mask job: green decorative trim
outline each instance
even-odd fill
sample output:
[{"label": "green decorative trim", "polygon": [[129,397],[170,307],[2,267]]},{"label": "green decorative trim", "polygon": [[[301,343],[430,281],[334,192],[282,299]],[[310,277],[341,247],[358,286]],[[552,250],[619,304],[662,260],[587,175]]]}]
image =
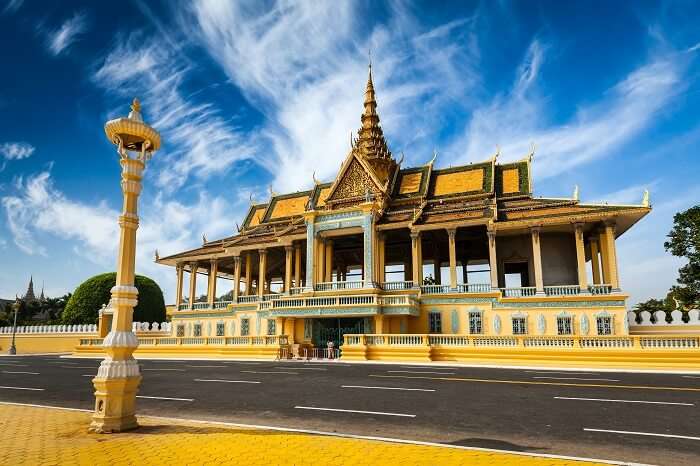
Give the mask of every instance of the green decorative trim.
[{"label": "green decorative trim", "polygon": [[320,196],[321,191],[326,188],[332,187],[332,183],[328,182],[330,183],[324,183],[316,185],[313,191],[312,198],[313,202],[312,203],[315,209],[318,204]]},{"label": "green decorative trim", "polygon": [[[492,168],[494,164],[490,161],[480,163],[437,170],[433,170],[431,177],[429,189],[429,194],[431,199],[440,199],[466,195],[485,194],[492,192],[493,180]],[[482,185],[481,189],[448,194],[438,196],[434,195],[435,181],[437,176],[446,174],[476,170],[479,169],[483,169]]]},{"label": "green decorative trim", "polygon": [[[428,172],[428,166],[419,166],[421,167],[416,167],[400,170],[394,190],[392,194],[392,199],[404,199],[412,197],[421,196],[425,193],[429,181]],[[420,184],[418,190],[415,192],[403,194],[399,193],[401,183],[403,179],[404,175],[409,175],[416,173],[422,173]]]},{"label": "green decorative trim", "polygon": [[478,297],[460,297],[458,298],[421,298],[420,303],[424,305],[451,304],[463,304],[486,303],[496,303],[498,298]]},{"label": "green decorative trim", "polygon": [[387,307],[382,308],[382,315],[403,315],[420,316],[420,309],[415,307],[403,306],[398,307],[393,307],[389,308]]},{"label": "green decorative trim", "polygon": [[363,215],[361,211],[357,210],[358,211],[353,211],[336,213],[330,214],[320,215],[315,218],[315,223],[317,224],[327,222],[333,222],[341,220],[354,219],[362,219]]},{"label": "green decorative trim", "polygon": [[181,319],[179,318],[188,319],[195,319],[213,317],[232,317],[236,314],[234,312],[222,311],[223,312],[201,313],[188,313],[182,314],[178,313],[173,315],[173,319]]},{"label": "green decorative trim", "polygon": [[[530,188],[529,178],[528,161],[520,161],[502,165],[497,165],[496,170],[496,193],[499,198],[517,197],[529,194],[529,186]],[[519,186],[518,185],[519,191],[505,194],[503,192],[503,171],[512,168],[518,168]]]},{"label": "green decorative trim", "polygon": [[[262,208],[266,209],[267,208],[267,204],[253,204],[255,205],[251,205],[245,218],[243,223],[243,227],[245,228],[249,227],[249,224],[252,219],[254,213],[257,209]],[[262,219],[261,222],[259,223],[262,223]]]},{"label": "green decorative trim", "polygon": [[625,300],[615,300],[613,301],[555,301],[533,302],[505,303],[494,303],[494,308],[502,309],[517,308],[555,308],[559,307],[568,308],[597,307],[625,307]]}]

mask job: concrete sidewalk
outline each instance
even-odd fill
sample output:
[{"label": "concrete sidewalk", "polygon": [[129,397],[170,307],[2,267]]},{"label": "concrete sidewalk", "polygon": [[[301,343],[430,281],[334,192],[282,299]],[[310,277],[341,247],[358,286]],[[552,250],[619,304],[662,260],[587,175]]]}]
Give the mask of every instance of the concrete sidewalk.
[{"label": "concrete sidewalk", "polygon": [[0,429],[2,440],[0,452],[0,465],[100,465],[251,464],[312,464],[316,465],[369,464],[433,465],[440,464],[500,465],[509,464],[529,465],[604,464],[572,459],[536,456],[470,449],[411,444],[259,429],[251,429],[218,424],[158,418],[139,417],[141,428],[131,433],[104,435],[86,433],[91,414],[83,411],[0,403]]}]

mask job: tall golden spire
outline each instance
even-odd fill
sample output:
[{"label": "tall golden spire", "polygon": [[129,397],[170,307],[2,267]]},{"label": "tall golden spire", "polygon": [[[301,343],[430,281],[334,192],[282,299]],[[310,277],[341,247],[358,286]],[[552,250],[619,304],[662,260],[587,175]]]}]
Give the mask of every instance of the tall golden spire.
[{"label": "tall golden spire", "polygon": [[371,164],[379,178],[385,181],[389,176],[395,165],[394,161],[383,134],[377,110],[376,96],[372,76],[372,66],[370,60],[369,67],[368,78],[365,91],[364,108],[361,118],[362,125],[358,133],[358,137],[354,147],[358,155]]}]

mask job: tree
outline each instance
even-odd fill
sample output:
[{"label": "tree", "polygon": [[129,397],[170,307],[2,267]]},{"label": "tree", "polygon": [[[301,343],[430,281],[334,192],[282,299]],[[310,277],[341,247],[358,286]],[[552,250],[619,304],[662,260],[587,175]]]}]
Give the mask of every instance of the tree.
[{"label": "tree", "polygon": [[[107,304],[111,297],[111,289],[116,283],[116,272],[97,275],[90,278],[78,286],[68,301],[62,313],[61,320],[63,324],[92,324],[97,322],[99,311],[103,304]],[[133,320],[143,322],[161,322],[165,320],[166,312],[162,290],[152,279],[139,275],[135,275],[135,285],[138,291],[138,303],[134,310]]]},{"label": "tree", "polygon": [[688,263],[679,269],[678,285],[673,286],[671,290],[674,296],[685,309],[696,306],[700,303],[700,204],[674,216],[674,227],[668,235],[669,240],[664,243],[664,248],[675,256],[687,259]]}]

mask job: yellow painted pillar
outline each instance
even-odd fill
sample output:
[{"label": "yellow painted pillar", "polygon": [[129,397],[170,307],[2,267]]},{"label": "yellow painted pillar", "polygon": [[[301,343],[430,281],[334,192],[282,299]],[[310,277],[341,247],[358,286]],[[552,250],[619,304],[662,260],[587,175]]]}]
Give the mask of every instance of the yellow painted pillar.
[{"label": "yellow painted pillar", "polygon": [[266,275],[266,265],[267,249],[259,249],[259,267],[258,290],[258,296],[262,297],[265,293]]},{"label": "yellow painted pillar", "polygon": [[292,245],[286,245],[285,248],[285,269],[284,290],[286,293],[290,293],[292,278],[292,267],[293,255],[294,249]]},{"label": "yellow painted pillar", "polygon": [[301,287],[301,245],[297,243],[294,248],[295,249],[294,266],[294,287]]},{"label": "yellow painted pillar", "polygon": [[233,295],[232,299],[235,304],[238,300],[240,290],[241,268],[241,256],[233,256],[234,264],[234,275],[233,282],[234,280],[233,287]]},{"label": "yellow painted pillar", "polygon": [[247,296],[251,295],[252,287],[252,255],[250,250],[245,253],[245,295]]},{"label": "yellow painted pillar", "polygon": [[448,237],[449,250],[450,272],[450,287],[455,290],[457,286],[456,259],[456,228],[447,229]]},{"label": "yellow painted pillar", "polygon": [[585,253],[583,230],[583,224],[577,223],[574,228],[575,232],[576,255],[577,259],[578,281],[579,286],[582,293],[588,292],[588,287],[586,266]]},{"label": "yellow painted pillar", "polygon": [[279,335],[283,335],[285,334],[284,330],[285,322],[285,318],[283,317],[280,317],[276,318],[276,334]]},{"label": "yellow painted pillar", "polygon": [[540,235],[540,227],[531,228],[531,238],[534,270],[536,290],[537,294],[544,294],[543,276],[542,269]]},{"label": "yellow painted pillar", "polygon": [[611,284],[610,273],[609,267],[610,263],[608,258],[609,252],[607,244],[607,238],[605,234],[604,228],[599,234],[600,259],[601,263],[602,275],[602,284]]},{"label": "yellow painted pillar", "polygon": [[377,334],[383,334],[385,329],[384,330],[384,326],[385,316],[380,314],[379,314],[374,316],[374,322],[375,326],[374,333]]},{"label": "yellow painted pillar", "polygon": [[605,241],[607,252],[606,257],[606,261],[608,264],[609,276],[608,283],[616,290],[620,289],[616,254],[615,237],[615,223],[606,223],[604,230]]},{"label": "yellow painted pillar", "polygon": [[411,231],[410,234],[411,239],[412,257],[412,280],[415,286],[419,286],[422,285],[422,256],[421,239],[421,235],[420,231]]},{"label": "yellow painted pillar", "polygon": [[385,278],[385,235],[382,233],[378,233],[377,235],[378,249],[378,256],[377,265],[378,263],[377,278],[378,282],[382,283],[386,281]]},{"label": "yellow painted pillar", "polygon": [[491,287],[494,290],[499,288],[498,279],[498,267],[497,254],[496,235],[496,231],[492,230],[487,231],[489,254],[490,277]]},{"label": "yellow painted pillar", "polygon": [[209,308],[213,309],[216,298],[216,290],[218,270],[218,261],[215,259],[211,259],[208,277],[208,284],[207,299]]},{"label": "yellow painted pillar", "polygon": [[136,235],[139,223],[137,207],[145,163],[160,146],[160,137],[156,131],[144,123],[140,111],[140,103],[135,98],[128,118],[120,118],[106,122],[105,131],[110,141],[118,147],[121,169],[121,185],[123,196],[123,208],[119,219],[120,233],[115,285],[111,290],[112,328],[103,341],[103,348],[107,356],[100,364],[96,377],[92,379],[95,390],[95,407],[89,431],[99,433],[121,432],[139,427],[135,415],[136,394],[141,380],[139,365],[133,357],[133,352],[138,346],[138,340],[132,330],[133,310],[138,303],[138,291],[135,285]]},{"label": "yellow painted pillar", "polygon": [[329,239],[330,240],[326,240],[325,253],[324,281],[328,282],[332,282],[333,260],[333,241]]},{"label": "yellow painted pillar", "polygon": [[592,269],[592,276],[594,284],[601,284],[601,272],[600,265],[599,248],[599,244],[597,240],[592,239],[590,242],[591,257]]},{"label": "yellow painted pillar", "polygon": [[318,249],[318,258],[317,283],[325,282],[325,241],[319,237],[317,241],[318,246],[317,251]]},{"label": "yellow painted pillar", "polygon": [[291,344],[290,345],[295,343],[295,328],[296,326],[294,317],[291,317],[287,318],[287,327],[289,330],[289,332],[287,332],[288,340],[288,344]]},{"label": "yellow painted pillar", "polygon": [[190,264],[190,273],[189,294],[190,292],[189,301],[189,308],[192,309],[196,299],[196,284],[198,265],[195,261]]},{"label": "yellow painted pillar", "polygon": [[177,278],[176,281],[176,293],[175,304],[176,310],[178,310],[182,302],[183,278],[184,264],[177,264],[176,269]]}]

